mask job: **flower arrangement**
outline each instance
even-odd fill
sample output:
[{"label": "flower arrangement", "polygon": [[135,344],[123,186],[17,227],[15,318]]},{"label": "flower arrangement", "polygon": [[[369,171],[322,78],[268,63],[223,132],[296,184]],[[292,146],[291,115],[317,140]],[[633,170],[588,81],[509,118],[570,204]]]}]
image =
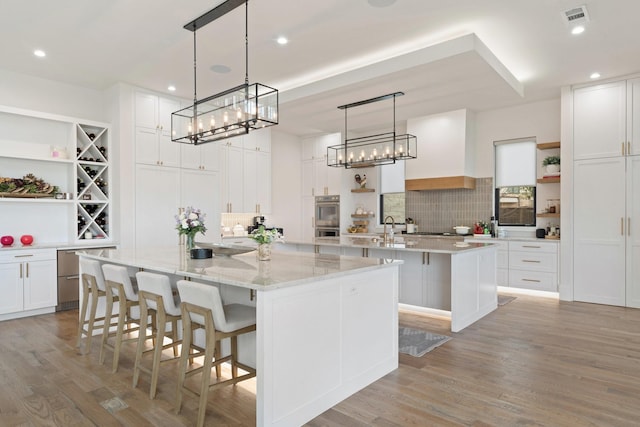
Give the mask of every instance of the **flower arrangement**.
[{"label": "flower arrangement", "polygon": [[197,233],[205,234],[206,228],[204,221],[206,215],[199,210],[188,205],[179,215],[175,215],[176,223],[176,229],[179,235],[187,235],[187,245],[188,249],[193,249],[194,245],[194,238]]},{"label": "flower arrangement", "polygon": [[252,231],[252,233],[248,236],[259,244],[268,244],[276,242],[281,241],[281,236],[276,229],[266,230],[264,226],[260,225],[258,229]]},{"label": "flower arrangement", "polygon": [[560,157],[558,156],[549,156],[544,159],[543,160],[542,164],[543,166],[554,165],[560,165]]}]

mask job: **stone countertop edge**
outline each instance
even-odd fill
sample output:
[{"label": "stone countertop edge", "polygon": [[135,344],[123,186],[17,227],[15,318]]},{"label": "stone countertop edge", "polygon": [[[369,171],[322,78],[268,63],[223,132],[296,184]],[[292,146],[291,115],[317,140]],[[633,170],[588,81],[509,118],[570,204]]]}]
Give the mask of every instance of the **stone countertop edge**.
[{"label": "stone countertop edge", "polygon": [[[387,261],[379,259],[366,259],[359,257],[301,253],[273,253],[271,261],[256,261],[255,252],[227,257],[215,257],[203,260],[190,260],[186,255],[181,259],[176,250],[163,251],[148,250],[146,255],[136,257],[131,251],[105,250],[81,250],[76,252],[81,255],[104,262],[139,268],[155,272],[186,277],[210,283],[216,283],[261,291],[267,291],[306,284],[311,282],[329,280],[347,276],[353,273],[359,273],[397,266],[403,262],[402,260]],[[319,267],[327,269],[337,268],[337,270],[319,272]],[[292,268],[292,264],[298,266],[297,270]]]}]

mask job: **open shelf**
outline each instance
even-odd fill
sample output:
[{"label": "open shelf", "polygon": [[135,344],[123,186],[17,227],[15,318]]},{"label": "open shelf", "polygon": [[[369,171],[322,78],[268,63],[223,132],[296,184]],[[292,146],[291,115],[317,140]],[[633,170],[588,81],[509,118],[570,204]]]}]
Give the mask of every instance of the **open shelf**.
[{"label": "open shelf", "polygon": [[354,193],[362,193],[371,192],[375,192],[375,189],[367,188],[357,188],[355,189],[351,189],[351,192]]},{"label": "open shelf", "polygon": [[542,218],[560,218],[560,214],[558,213],[540,213],[535,215],[537,216],[535,217]]},{"label": "open shelf", "polygon": [[558,176],[559,177],[540,178],[537,179],[537,183],[543,184],[548,183],[560,183],[560,177]]},{"label": "open shelf", "polygon": [[558,141],[556,142],[538,143],[537,145],[537,149],[543,150],[552,149],[556,149],[560,148],[560,142]]}]

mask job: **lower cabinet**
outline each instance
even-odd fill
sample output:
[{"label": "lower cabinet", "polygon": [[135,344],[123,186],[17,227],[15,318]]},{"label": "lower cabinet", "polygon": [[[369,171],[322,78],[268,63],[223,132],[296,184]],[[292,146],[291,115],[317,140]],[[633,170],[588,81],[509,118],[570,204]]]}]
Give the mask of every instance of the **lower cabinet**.
[{"label": "lower cabinet", "polygon": [[52,249],[35,249],[29,250],[18,249],[2,251],[0,255],[0,286],[2,286],[2,298],[0,298],[0,320],[32,314],[39,314],[39,312],[29,313],[31,311],[50,308],[53,313],[57,304],[57,264],[56,251]]}]

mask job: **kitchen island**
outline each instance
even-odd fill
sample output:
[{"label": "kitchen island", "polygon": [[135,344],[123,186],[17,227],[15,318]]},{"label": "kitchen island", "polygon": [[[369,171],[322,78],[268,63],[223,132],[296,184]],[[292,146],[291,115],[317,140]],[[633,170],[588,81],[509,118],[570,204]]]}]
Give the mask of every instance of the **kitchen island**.
[{"label": "kitchen island", "polygon": [[465,242],[445,237],[441,238],[410,236],[397,237],[392,243],[384,243],[380,237],[369,235],[361,236],[356,233],[335,238],[318,238],[308,242],[302,241],[289,241],[278,250],[340,254],[373,258],[404,261],[400,268],[399,299],[400,307],[429,313],[450,314],[452,332],[458,332],[497,308],[497,279],[496,274],[497,246],[489,242]]},{"label": "kitchen island", "polygon": [[239,360],[257,368],[256,397],[257,426],[300,426],[398,367],[398,279],[400,262],[327,254],[273,253],[271,261],[257,261],[255,252],[238,255],[200,260],[190,260],[183,247],[128,250],[88,250],[79,252],[80,257],[151,271],[219,286],[225,303],[236,302],[256,306],[257,320],[255,335],[239,341]]}]

